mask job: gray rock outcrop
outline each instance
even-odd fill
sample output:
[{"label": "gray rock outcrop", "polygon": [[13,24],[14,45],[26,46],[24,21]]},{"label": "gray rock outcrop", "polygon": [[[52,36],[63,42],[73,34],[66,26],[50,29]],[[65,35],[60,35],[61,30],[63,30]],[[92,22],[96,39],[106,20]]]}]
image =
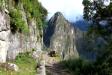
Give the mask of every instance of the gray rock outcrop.
[{"label": "gray rock outcrop", "polygon": [[29,28],[31,29],[29,29],[30,31],[28,35],[26,35],[19,33],[14,34],[10,33],[9,40],[10,43],[9,46],[7,54],[7,60],[11,60],[15,59],[15,58],[18,54],[18,53],[22,52],[26,52],[32,50],[33,49],[37,50],[41,50],[41,42],[43,41],[37,40],[37,34],[38,32],[36,30],[36,23],[32,20]]},{"label": "gray rock outcrop", "polygon": [[55,51],[62,56],[63,59],[68,59],[73,57],[74,58],[78,58],[79,56],[76,46],[76,38],[77,40],[76,36],[77,38],[76,32],[77,34],[77,29],[72,26],[64,17],[60,12],[56,12],[58,13],[54,13],[56,14],[49,20],[47,29],[45,29],[44,34],[44,43],[46,46],[47,47],[51,48],[49,49]]},{"label": "gray rock outcrop", "polygon": [[11,63],[0,63],[0,67],[5,69],[8,70],[14,71],[18,72],[19,71],[19,67],[15,64]]},{"label": "gray rock outcrop", "polygon": [[36,26],[36,21],[33,19],[32,19],[29,21],[27,21],[27,19],[25,15],[25,11],[21,9],[21,13],[24,15],[22,15],[24,20],[27,24],[29,28],[29,32],[28,34],[20,33],[19,32],[13,33],[11,32],[10,23],[10,17],[8,13],[6,13],[4,9],[1,11],[0,12],[0,63],[3,63],[7,61],[5,60],[14,60],[18,54],[18,53],[22,52],[31,51],[33,49],[37,50],[41,50],[42,44],[42,37],[40,37],[40,32]]},{"label": "gray rock outcrop", "polygon": [[6,60],[7,53],[9,46],[9,39],[10,29],[10,25],[8,24],[10,24],[9,20],[9,16],[7,14],[6,15],[4,11],[0,11],[0,62],[5,62]]},{"label": "gray rock outcrop", "polygon": [[7,67],[9,70],[16,71],[16,72],[19,71],[19,67],[15,64],[9,63],[7,63]]}]

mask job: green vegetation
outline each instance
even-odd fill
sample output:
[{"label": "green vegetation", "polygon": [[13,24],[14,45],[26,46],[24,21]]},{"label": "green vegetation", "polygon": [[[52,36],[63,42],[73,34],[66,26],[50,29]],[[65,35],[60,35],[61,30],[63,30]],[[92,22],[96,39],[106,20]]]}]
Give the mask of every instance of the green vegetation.
[{"label": "green vegetation", "polygon": [[0,0],[0,10],[2,10],[4,2],[4,0]]},{"label": "green vegetation", "polygon": [[[82,59],[77,59],[67,60],[60,62],[62,65],[64,69],[68,69],[69,71],[73,73],[73,75],[112,75],[112,65],[111,67],[112,63],[111,65],[112,59],[112,57],[106,57],[104,55],[104,58],[99,58],[96,62],[92,62]],[[106,58],[107,60],[104,59]]]},{"label": "green vegetation", "polygon": [[[36,21],[37,29],[42,30],[42,28],[43,28],[45,24],[45,20],[47,15],[47,10],[37,1],[39,0],[13,0],[9,1],[6,1],[4,2],[8,3],[8,7],[7,7],[10,13],[9,16],[10,14],[11,20],[11,26],[12,32],[16,33],[14,32],[18,31],[24,33],[28,33],[29,29],[30,28],[28,28],[31,23],[30,23],[32,19]],[[25,23],[24,16],[26,16],[26,20],[27,20]],[[22,13],[25,12],[25,14]]]},{"label": "green vegetation", "polygon": [[47,13],[47,10],[37,1],[39,0],[21,0],[21,3],[23,3],[23,7],[25,8],[25,12],[26,10],[28,17],[27,15],[28,19],[33,18],[35,19],[37,23],[37,27],[40,29],[45,26],[43,26],[44,24]]},{"label": "green vegetation", "polygon": [[31,53],[27,52],[28,53],[21,53],[17,56],[15,61],[11,63],[15,63],[19,68],[19,71],[17,72],[12,71],[3,69],[4,68],[0,68],[0,75],[35,75],[36,73],[36,69],[35,69],[37,65],[36,61],[31,57]]},{"label": "green vegetation", "polygon": [[0,9],[2,5],[2,0],[0,0]]},{"label": "green vegetation", "polygon": [[80,59],[71,59],[69,60],[65,60],[59,63],[63,64],[62,65],[64,69],[68,69],[69,71],[73,73],[73,75],[98,75],[96,74],[95,73],[96,70],[94,64],[91,62],[86,60]]},{"label": "green vegetation", "polygon": [[112,75],[112,54],[111,56],[112,51],[110,52],[108,52],[102,55],[104,56],[99,58],[94,62],[92,62],[85,60],[81,59],[77,59],[67,60],[60,62],[63,66],[64,69],[68,69],[69,71],[73,73],[73,75]]},{"label": "green vegetation", "polygon": [[28,26],[22,18],[22,14],[21,14],[20,10],[16,9],[12,9],[9,14],[11,19],[11,31],[15,33],[17,31],[21,32],[26,33],[29,31]]},{"label": "green vegetation", "polygon": [[[101,54],[100,52],[100,57],[104,57],[102,56],[104,54],[111,51],[112,41],[111,42],[112,38],[112,29],[111,31],[112,27],[112,23],[111,19],[112,13],[112,2],[110,2],[110,5],[106,6],[105,7],[104,2],[103,0],[95,1],[91,2],[90,0],[83,0],[84,10],[84,18],[87,20],[92,22],[90,27],[88,31],[88,35],[91,40],[95,40],[100,37],[101,38],[104,40],[105,41],[103,41],[105,45],[104,44],[103,48],[98,49],[102,52],[102,55]],[[106,23],[102,24],[101,24],[102,21],[108,22],[105,24]],[[102,42],[101,46],[103,44]]]},{"label": "green vegetation", "polygon": [[[105,0],[93,0],[93,2],[92,2],[89,0],[83,0],[84,10],[84,19],[91,22],[91,25],[88,31],[88,35],[87,36],[90,42],[89,41],[88,47],[91,46],[93,46],[88,49],[95,50],[96,50],[98,55],[98,56],[94,62],[92,61],[88,61],[84,59],[70,60],[62,61],[63,67],[73,72],[74,74],[72,75],[112,75],[112,2],[110,2],[110,5],[106,6],[102,3],[104,3],[103,1]],[[102,21],[106,21],[107,23],[104,25],[103,26],[100,22]],[[98,41],[101,41],[101,39],[104,40],[99,44],[98,45],[98,46],[94,46],[94,44],[97,45]],[[89,45],[93,42],[94,43],[93,45]],[[102,38],[99,40],[96,39],[100,38]],[[97,40],[97,42],[95,41]]]},{"label": "green vegetation", "polygon": [[[103,42],[98,45],[98,47],[95,47],[97,51],[98,55],[98,56],[95,62],[91,63],[93,62],[89,63],[94,67],[89,66],[88,68],[89,68],[88,70],[92,70],[92,74],[91,71],[89,71],[89,73],[85,71],[85,73],[83,73],[80,69],[80,74],[78,75],[81,75],[81,73],[84,75],[112,75],[112,62],[111,64],[112,60],[111,62],[112,58],[112,36],[111,38],[112,34],[112,23],[111,19],[112,13],[112,2],[110,2],[110,5],[106,6],[102,3],[104,3],[103,0],[97,0],[96,2],[96,0],[92,2],[89,0],[83,0],[84,10],[84,19],[89,20],[87,21],[91,21],[91,25],[88,31],[88,37],[90,41],[94,41],[98,39],[99,37],[103,39]],[[106,21],[107,23],[104,25],[103,26],[100,22],[102,21]],[[88,69],[87,68],[85,65],[84,70]],[[94,50],[92,46],[91,50]],[[97,42],[95,42],[97,45],[98,40]],[[102,45],[103,47],[103,48],[101,47]],[[75,68],[77,68],[76,66]],[[90,43],[91,45],[91,42]]]}]

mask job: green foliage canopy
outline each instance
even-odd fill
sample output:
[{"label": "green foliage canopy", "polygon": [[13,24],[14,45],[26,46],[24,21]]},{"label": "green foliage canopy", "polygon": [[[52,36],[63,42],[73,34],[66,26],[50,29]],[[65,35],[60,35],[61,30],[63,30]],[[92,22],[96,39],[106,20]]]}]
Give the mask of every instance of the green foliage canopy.
[{"label": "green foliage canopy", "polygon": [[11,31],[15,33],[16,31],[23,32],[24,32],[24,33],[29,31],[28,28],[28,27],[25,22],[22,18],[21,12],[20,11],[16,9],[12,9],[9,14],[11,18]]}]

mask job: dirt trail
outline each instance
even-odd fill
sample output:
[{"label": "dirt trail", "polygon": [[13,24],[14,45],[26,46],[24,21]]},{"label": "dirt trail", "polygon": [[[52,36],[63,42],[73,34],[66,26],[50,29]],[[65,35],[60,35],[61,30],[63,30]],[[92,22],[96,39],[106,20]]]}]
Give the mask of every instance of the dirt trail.
[{"label": "dirt trail", "polygon": [[58,62],[60,62],[60,58],[56,57],[44,56],[46,57],[45,62],[46,60],[46,72],[47,74],[45,75],[71,75],[70,72],[64,69],[63,68],[61,64]]},{"label": "dirt trail", "polygon": [[62,66],[58,64],[54,64],[51,66],[46,66],[46,71],[47,75],[71,75],[69,71],[65,70],[61,67]]},{"label": "dirt trail", "polygon": [[70,73],[70,72],[64,69],[63,68],[61,64],[59,62],[62,60],[58,57],[51,57],[45,53],[46,54],[43,54],[41,55],[42,59],[40,63],[40,67],[38,69],[37,67],[38,74],[36,75],[73,75],[71,74]]}]

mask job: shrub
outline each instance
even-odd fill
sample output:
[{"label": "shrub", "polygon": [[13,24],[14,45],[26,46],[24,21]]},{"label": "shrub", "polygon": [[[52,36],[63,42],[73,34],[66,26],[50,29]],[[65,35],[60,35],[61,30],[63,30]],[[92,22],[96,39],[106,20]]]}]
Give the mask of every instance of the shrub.
[{"label": "shrub", "polygon": [[2,6],[2,0],[0,0],[0,9]]},{"label": "shrub", "polygon": [[42,28],[43,26],[44,28],[45,23],[44,25],[45,22],[44,21],[46,17],[47,13],[47,10],[37,1],[39,0],[21,0],[21,2],[22,2],[25,9],[25,12],[26,10],[28,15],[30,15],[27,17],[31,18],[35,18],[35,19],[37,23],[37,29],[38,27],[40,31]]},{"label": "shrub", "polygon": [[36,51],[36,49],[32,48],[32,52]]},{"label": "shrub", "polygon": [[24,20],[22,19],[22,15],[20,11],[18,10],[20,9],[12,9],[9,14],[11,19],[11,25],[10,23],[11,31],[14,33],[17,31],[25,33],[29,31],[28,27]]},{"label": "shrub", "polygon": [[11,63],[15,63],[19,68],[19,71],[17,72],[5,69],[5,68],[0,67],[0,75],[35,75],[36,73],[36,69],[35,68],[37,65],[36,61],[33,59],[31,55],[33,53],[28,52],[24,53],[19,53],[14,62],[13,60]]},{"label": "shrub", "polygon": [[99,75],[112,75],[112,51],[110,50],[108,51],[107,51],[100,57],[99,57],[95,63],[95,67],[96,65],[98,70]]},{"label": "shrub", "polygon": [[68,59],[70,60],[65,60],[60,63],[63,64],[63,67],[71,71],[76,75],[96,75],[96,71],[95,67],[93,63],[89,61],[81,59]]},{"label": "shrub", "polygon": [[[29,23],[29,20],[33,18],[35,20],[36,20],[37,24],[37,28],[40,30],[44,27],[45,23],[44,25],[45,22],[45,19],[47,15],[47,10],[41,5],[42,4],[37,1],[39,0],[11,0],[9,4],[9,0],[5,0],[0,0],[0,9],[2,7],[3,1],[5,1],[6,5],[7,4],[10,14],[9,14],[11,17],[11,24],[10,28],[11,26],[11,30],[14,34],[16,31],[27,33],[26,32],[30,31],[28,29],[28,24],[27,26],[25,22],[22,18],[22,15],[20,11],[21,9],[21,3],[23,6],[24,11],[26,14],[27,20]],[[11,3],[13,4],[10,4]]]},{"label": "shrub", "polygon": [[109,51],[105,53],[104,52],[103,56],[99,57],[95,62],[85,61],[87,60],[77,59],[78,60],[75,59],[62,61],[61,64],[63,64],[63,67],[73,72],[74,74],[75,75],[112,75],[112,54],[111,56],[112,52],[112,51]]},{"label": "shrub", "polygon": [[16,58],[14,63],[15,63],[19,66],[20,70],[21,70],[20,75],[35,75],[36,74],[36,70],[35,67],[37,66],[37,62],[33,59],[31,55],[33,53],[27,52],[25,53],[19,53],[19,54]]}]

